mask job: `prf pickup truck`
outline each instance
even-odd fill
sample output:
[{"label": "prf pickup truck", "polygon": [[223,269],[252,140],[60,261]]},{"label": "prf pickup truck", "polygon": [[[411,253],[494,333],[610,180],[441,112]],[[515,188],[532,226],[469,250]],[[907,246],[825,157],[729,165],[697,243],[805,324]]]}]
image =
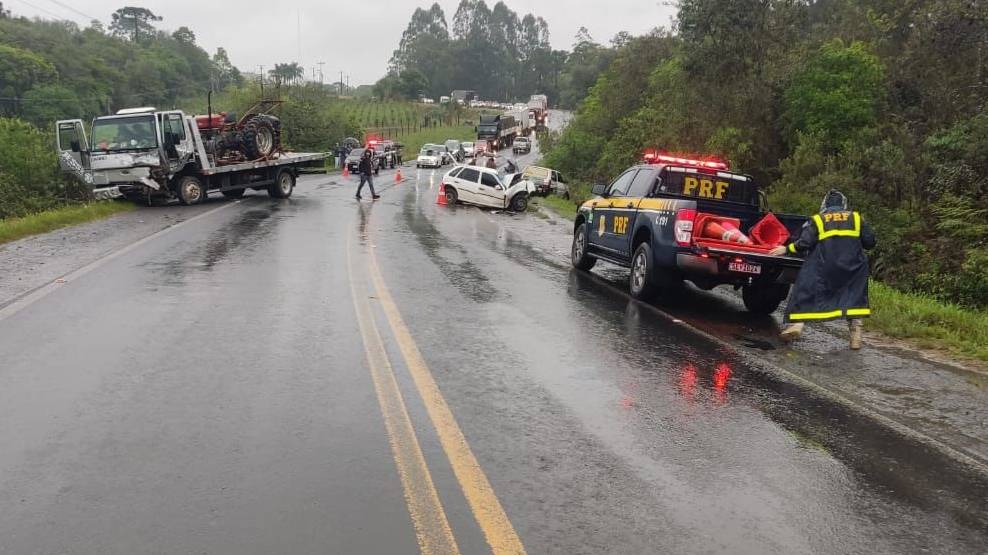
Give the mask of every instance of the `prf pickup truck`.
[{"label": "prf pickup truck", "polygon": [[[724,284],[740,289],[745,306],[751,313],[766,314],[774,312],[786,297],[803,261],[798,257],[769,255],[770,246],[745,245],[719,240],[707,240],[695,225],[713,219],[729,219],[740,222],[739,231],[746,233],[767,214],[764,196],[750,176],[728,171],[727,164],[719,161],[687,159],[650,154],[646,155],[645,163],[629,168],[608,185],[600,183],[593,188],[594,198],[581,205],[575,220],[571,255],[573,267],[588,271],[599,259],[631,269],[629,285],[632,297],[644,299],[660,294],[674,294],[686,279],[705,291]],[[807,218],[801,216],[775,215],[791,235],[796,237]]]}]

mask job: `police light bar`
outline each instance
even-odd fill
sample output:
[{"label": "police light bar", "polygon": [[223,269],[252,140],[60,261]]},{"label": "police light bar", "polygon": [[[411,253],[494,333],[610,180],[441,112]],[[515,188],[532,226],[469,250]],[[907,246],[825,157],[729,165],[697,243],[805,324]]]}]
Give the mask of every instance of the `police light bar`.
[{"label": "police light bar", "polygon": [[644,154],[644,159],[646,163],[658,163],[675,164],[693,167],[720,170],[729,170],[728,163],[715,159],[709,159],[705,160],[684,158],[660,154],[649,151]]}]

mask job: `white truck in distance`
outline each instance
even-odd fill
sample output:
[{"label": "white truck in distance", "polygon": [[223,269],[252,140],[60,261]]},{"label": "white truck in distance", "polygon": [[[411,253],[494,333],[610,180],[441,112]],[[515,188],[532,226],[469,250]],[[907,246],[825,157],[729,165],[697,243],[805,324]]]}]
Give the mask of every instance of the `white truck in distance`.
[{"label": "white truck in distance", "polygon": [[[274,198],[286,198],[291,195],[300,168],[325,160],[329,153],[288,153],[280,151],[279,140],[280,123],[275,117],[262,114],[249,114],[239,121],[224,114],[194,117],[177,110],[161,111],[150,107],[121,110],[112,116],[97,117],[92,124],[93,144],[89,145],[82,119],[56,121],[56,139],[61,168],[91,187],[96,198],[114,198],[122,196],[132,201],[150,204],[160,204],[176,198],[184,205],[203,203],[210,191],[219,191],[228,198],[240,198],[248,188],[256,190],[264,189]],[[257,157],[247,160],[246,155]]]},{"label": "white truck in distance", "polygon": [[531,95],[528,105],[528,109],[533,126],[537,132],[545,129],[547,125],[548,109],[548,99],[546,95],[541,94]]}]

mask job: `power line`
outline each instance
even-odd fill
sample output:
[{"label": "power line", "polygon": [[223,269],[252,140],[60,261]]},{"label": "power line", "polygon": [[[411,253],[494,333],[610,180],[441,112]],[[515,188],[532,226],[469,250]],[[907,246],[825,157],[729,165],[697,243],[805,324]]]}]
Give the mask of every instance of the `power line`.
[{"label": "power line", "polygon": [[30,7],[54,17],[58,20],[63,20],[65,19],[61,14],[57,14],[39,6],[33,4],[24,0],[17,0],[17,1]]},{"label": "power line", "polygon": [[99,18],[90,15],[82,12],[69,5],[66,4],[58,0],[48,0],[48,1],[78,14],[91,20],[98,20]]}]

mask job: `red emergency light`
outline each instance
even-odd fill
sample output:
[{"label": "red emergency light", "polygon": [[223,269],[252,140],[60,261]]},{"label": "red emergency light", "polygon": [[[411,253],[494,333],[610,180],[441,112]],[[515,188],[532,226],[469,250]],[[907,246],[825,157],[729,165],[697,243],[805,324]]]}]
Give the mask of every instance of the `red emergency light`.
[{"label": "red emergency light", "polygon": [[729,168],[727,163],[714,158],[703,159],[677,157],[658,153],[652,151],[646,151],[644,155],[644,159],[646,163],[661,163],[674,164],[692,167],[703,168],[717,170],[728,170]]}]

